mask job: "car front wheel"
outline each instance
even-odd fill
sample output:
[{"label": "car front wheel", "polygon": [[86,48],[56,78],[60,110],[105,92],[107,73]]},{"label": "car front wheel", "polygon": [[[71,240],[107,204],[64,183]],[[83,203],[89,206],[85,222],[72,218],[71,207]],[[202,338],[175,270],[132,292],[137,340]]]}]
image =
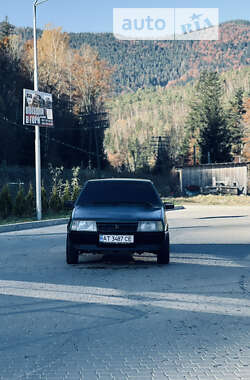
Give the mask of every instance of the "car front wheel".
[{"label": "car front wheel", "polygon": [[66,249],[66,260],[67,264],[78,264],[78,261],[79,257],[77,252],[72,246],[68,237],[67,236]]},{"label": "car front wheel", "polygon": [[162,245],[161,249],[160,250],[157,254],[157,263],[160,264],[169,264],[170,260],[170,248],[169,239],[169,235],[167,235],[166,239]]}]

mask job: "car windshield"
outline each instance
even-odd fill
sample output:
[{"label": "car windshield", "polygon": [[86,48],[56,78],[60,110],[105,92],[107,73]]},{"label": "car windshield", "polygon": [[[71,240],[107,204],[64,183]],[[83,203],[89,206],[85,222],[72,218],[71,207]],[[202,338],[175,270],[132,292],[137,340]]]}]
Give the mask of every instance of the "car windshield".
[{"label": "car windshield", "polygon": [[138,181],[94,181],[92,182],[88,182],[81,193],[76,205],[90,204],[88,203],[109,204],[107,203],[116,204],[142,204],[150,206],[154,206],[161,207],[161,201],[159,196],[153,185],[149,182]]}]

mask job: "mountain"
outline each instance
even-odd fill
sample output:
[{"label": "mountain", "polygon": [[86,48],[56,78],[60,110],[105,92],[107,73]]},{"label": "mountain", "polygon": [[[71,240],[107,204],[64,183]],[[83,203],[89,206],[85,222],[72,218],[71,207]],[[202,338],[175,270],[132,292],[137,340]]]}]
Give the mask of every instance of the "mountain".
[{"label": "mountain", "polygon": [[[193,80],[185,84],[178,84],[161,88],[162,87],[143,89],[139,89],[135,92],[131,93],[125,93],[113,98],[110,102],[109,106],[110,120],[110,128],[106,130],[104,144],[105,150],[111,164],[115,167],[124,167],[130,170],[135,170],[146,166],[146,164],[152,165],[159,149],[164,148],[168,155],[164,159],[166,164],[170,159],[176,165],[182,165],[185,152],[185,143],[192,144],[191,140],[186,141],[187,117],[190,111],[190,107],[196,91],[197,80]],[[229,115],[230,102],[234,99],[235,94],[238,89],[242,87],[244,94],[244,108],[246,112],[244,115],[244,122],[245,130],[243,160],[249,160],[250,156],[250,77],[250,67],[242,67],[227,71],[220,74],[223,92],[222,103],[225,115]],[[159,145],[159,137],[161,137],[161,142]]]},{"label": "mountain", "polygon": [[[250,22],[243,20],[234,20],[236,21],[227,22],[220,25],[220,39],[217,41],[120,41],[114,38],[113,33],[70,33],[70,44],[72,48],[78,49],[84,44],[88,44],[99,52],[100,58],[105,59],[115,70],[113,77],[113,87],[115,93],[134,91],[140,88],[154,87],[159,86],[163,87],[172,85],[176,83],[188,83],[192,78],[196,78],[201,70],[216,70],[220,72],[245,66],[250,65]],[[32,28],[17,28],[16,30],[22,37],[25,40],[32,38]],[[43,32],[39,29],[38,36]]]},{"label": "mountain", "polygon": [[[249,38],[250,26],[247,22],[238,21],[221,25],[220,30],[221,39],[217,41],[191,41],[187,42],[167,41],[116,41],[112,34],[70,34],[70,45],[77,49],[84,43],[96,48],[101,58],[105,58],[114,69],[113,80],[113,93],[106,104],[111,126],[105,130],[104,148],[112,165],[120,168],[125,167],[132,170],[152,164],[156,156],[157,143],[162,136],[169,155],[163,159],[167,162],[180,163],[184,155],[185,120],[189,110],[189,102],[193,99],[195,90],[193,78],[197,77],[202,69],[217,70],[221,72],[225,93],[225,103],[232,99],[236,90],[241,86],[244,91],[244,101],[248,101],[250,94]],[[33,130],[22,126],[22,88],[33,88],[32,78],[23,62],[21,44],[32,38],[32,28],[12,28],[6,20],[0,27],[0,141],[2,141],[0,152],[0,161],[10,165],[20,164],[25,165],[33,165],[33,154],[29,147],[33,144]],[[46,166],[49,161],[56,164],[62,162],[68,167],[74,166],[81,162],[95,167],[97,163],[96,154],[95,137],[85,128],[79,128],[79,120],[71,110],[68,98],[54,96],[54,110],[53,110],[56,128],[41,132],[42,160]],[[15,32],[21,36],[22,42],[17,38],[10,39],[13,43],[8,46],[6,36]],[[102,129],[98,137],[101,151],[104,134]],[[8,149],[11,145],[16,147],[15,152]],[[79,70],[79,78],[84,77]],[[249,112],[246,118],[249,122]],[[81,67],[85,69],[85,62]],[[41,35],[42,29],[37,32]],[[45,50],[49,46],[45,44]]]},{"label": "mountain", "polygon": [[114,76],[114,84],[116,91],[136,90],[140,88],[159,86],[164,87],[172,84],[180,80],[185,83],[198,76],[199,71],[206,69],[220,72],[247,65],[250,63],[249,41],[250,39],[250,23],[242,21],[224,23],[220,27],[220,39],[217,41],[122,41],[116,40],[112,34],[70,33],[71,46],[77,49],[84,43],[88,44],[97,49],[101,57],[109,62],[111,66],[115,66],[116,70]]}]

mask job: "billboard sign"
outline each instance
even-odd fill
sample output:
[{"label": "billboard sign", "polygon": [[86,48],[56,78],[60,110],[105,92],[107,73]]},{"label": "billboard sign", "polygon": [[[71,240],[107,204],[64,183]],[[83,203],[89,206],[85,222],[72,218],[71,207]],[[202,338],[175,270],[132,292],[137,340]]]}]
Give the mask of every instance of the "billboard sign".
[{"label": "billboard sign", "polygon": [[53,119],[52,98],[52,94],[26,89],[23,90],[23,125],[30,125],[34,126],[36,125],[40,127],[53,127]]}]

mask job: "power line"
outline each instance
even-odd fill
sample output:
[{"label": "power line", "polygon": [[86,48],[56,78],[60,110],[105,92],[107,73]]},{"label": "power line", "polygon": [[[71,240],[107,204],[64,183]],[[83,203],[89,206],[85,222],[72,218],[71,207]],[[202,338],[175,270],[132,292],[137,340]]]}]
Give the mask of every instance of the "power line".
[{"label": "power line", "polygon": [[[65,146],[72,149],[77,150],[84,153],[90,154],[95,156],[95,153],[92,152],[88,152],[88,151],[78,147],[72,145],[67,143],[61,142],[63,141],[58,140],[53,137],[50,137],[50,140],[54,142]],[[41,134],[44,138],[46,136],[42,134]]]},{"label": "power line", "polygon": [[[96,154],[92,152],[88,152],[88,151],[83,149],[61,141],[53,137],[50,137],[50,141],[52,141],[55,143],[65,146],[74,150],[80,151],[80,152],[95,156]],[[20,127],[29,132],[30,133],[35,133],[35,130],[25,126],[21,124],[19,124],[13,121],[8,120],[1,116],[1,118],[3,121],[20,128]],[[46,138],[46,135],[42,133],[41,134],[42,137]],[[61,129],[63,129],[62,127]],[[72,129],[73,131],[73,128]]]},{"label": "power line", "polygon": [[95,127],[85,127],[79,126],[81,127],[72,127],[74,128],[70,127],[69,128],[67,127],[56,127],[56,130],[69,130],[76,131],[89,130],[100,129],[104,129],[109,128],[109,126]]}]

